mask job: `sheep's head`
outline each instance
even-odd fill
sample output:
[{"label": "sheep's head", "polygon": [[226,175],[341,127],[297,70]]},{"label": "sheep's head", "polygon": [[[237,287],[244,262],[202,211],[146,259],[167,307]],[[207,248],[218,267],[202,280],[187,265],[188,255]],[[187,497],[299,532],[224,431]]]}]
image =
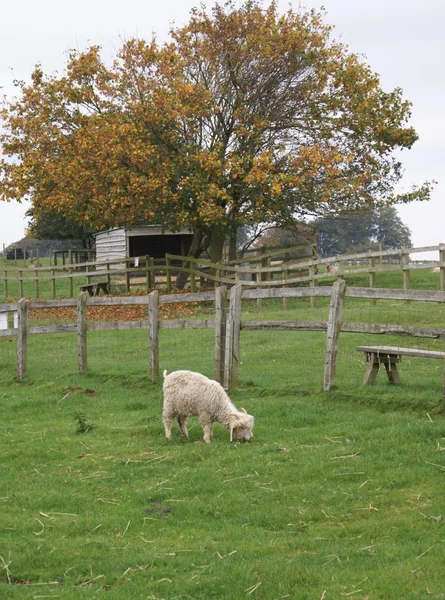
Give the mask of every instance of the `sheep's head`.
[{"label": "sheep's head", "polygon": [[246,410],[242,408],[241,411],[243,412],[231,413],[230,418],[230,442],[234,439],[241,441],[250,441],[253,437],[254,417],[248,414],[247,414]]}]

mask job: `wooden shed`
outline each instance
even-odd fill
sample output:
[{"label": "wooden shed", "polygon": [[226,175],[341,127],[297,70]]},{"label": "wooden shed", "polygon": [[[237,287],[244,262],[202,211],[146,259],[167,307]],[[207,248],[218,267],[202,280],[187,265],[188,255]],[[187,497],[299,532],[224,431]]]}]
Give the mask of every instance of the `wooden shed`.
[{"label": "wooden shed", "polygon": [[113,260],[130,257],[149,256],[156,259],[164,258],[166,253],[186,256],[190,248],[192,241],[192,232],[186,229],[176,232],[162,231],[161,227],[157,226],[147,226],[133,229],[119,228],[112,229],[95,234],[96,246],[96,260],[100,261]]}]

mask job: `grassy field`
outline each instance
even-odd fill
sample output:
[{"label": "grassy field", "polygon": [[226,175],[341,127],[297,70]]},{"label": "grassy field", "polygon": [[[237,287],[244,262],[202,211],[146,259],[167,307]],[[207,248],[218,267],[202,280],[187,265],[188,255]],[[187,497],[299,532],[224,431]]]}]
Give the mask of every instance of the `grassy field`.
[{"label": "grassy field", "polygon": [[[417,359],[401,363],[402,386],[389,386],[381,374],[374,386],[361,387],[365,367],[355,348],[359,343],[379,343],[443,348],[444,341],[341,334],[337,389],[324,395],[322,388],[325,334],[314,332],[241,332],[240,386],[230,394],[234,402],[256,417],[255,437],[250,444],[229,443],[229,434],[216,423],[214,443],[205,445],[198,422],[191,420],[190,441],[181,440],[177,427],[170,442],[165,441],[161,418],[162,402],[161,382],[148,382],[146,331],[127,332],[90,332],[88,375],[76,375],[76,339],[74,334],[29,336],[28,375],[22,384],[15,382],[15,341],[0,337],[0,400],[3,408],[0,435],[0,597],[5,599],[76,598],[235,600],[243,598],[325,600],[350,598],[363,600],[445,598],[443,559],[445,555],[445,419],[442,402],[443,362]],[[214,344],[212,331],[160,331],[161,369],[191,368],[212,377]],[[410,323],[444,327],[445,313],[440,306],[424,304],[346,301],[345,321]],[[244,319],[326,319],[328,302],[320,299],[312,310],[307,301],[289,301],[289,309],[283,312],[280,301],[264,302],[260,311],[253,302],[244,306]]]}]

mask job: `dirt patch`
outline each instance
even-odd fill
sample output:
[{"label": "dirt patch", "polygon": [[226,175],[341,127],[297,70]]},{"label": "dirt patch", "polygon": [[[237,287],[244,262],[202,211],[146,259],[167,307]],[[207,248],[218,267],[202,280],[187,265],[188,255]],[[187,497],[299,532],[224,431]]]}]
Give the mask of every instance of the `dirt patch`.
[{"label": "dirt patch", "polygon": [[154,500],[150,502],[149,508],[146,509],[146,514],[152,515],[157,513],[160,514],[165,514],[172,513],[173,509],[170,507],[163,505],[161,501]]}]

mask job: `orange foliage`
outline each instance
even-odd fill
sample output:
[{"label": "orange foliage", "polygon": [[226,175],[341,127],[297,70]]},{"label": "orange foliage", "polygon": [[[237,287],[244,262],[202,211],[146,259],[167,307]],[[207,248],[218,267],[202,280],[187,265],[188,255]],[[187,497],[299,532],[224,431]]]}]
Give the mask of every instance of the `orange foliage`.
[{"label": "orange foliage", "polygon": [[255,0],[238,7],[216,3],[212,11],[193,10],[188,25],[172,31],[172,41],[164,45],[133,39],[124,43],[111,66],[106,66],[96,45],[84,52],[71,51],[64,74],[46,76],[38,65],[28,85],[20,84],[20,98],[6,103],[2,111],[3,131],[0,137],[5,159],[0,162],[0,199],[7,200],[31,199],[36,219],[40,211],[57,210],[95,228],[155,223],[172,230],[188,225],[209,245],[214,234],[220,244],[241,225],[255,223],[285,223],[294,217],[394,202],[427,199],[431,190],[428,183],[396,198],[392,191],[401,174],[401,165],[391,156],[394,149],[411,147],[418,137],[409,125],[410,103],[403,99],[401,89],[383,92],[377,75],[345,46],[334,41],[331,28],[323,23],[323,15],[315,11],[279,14],[273,1],[266,10]]}]

